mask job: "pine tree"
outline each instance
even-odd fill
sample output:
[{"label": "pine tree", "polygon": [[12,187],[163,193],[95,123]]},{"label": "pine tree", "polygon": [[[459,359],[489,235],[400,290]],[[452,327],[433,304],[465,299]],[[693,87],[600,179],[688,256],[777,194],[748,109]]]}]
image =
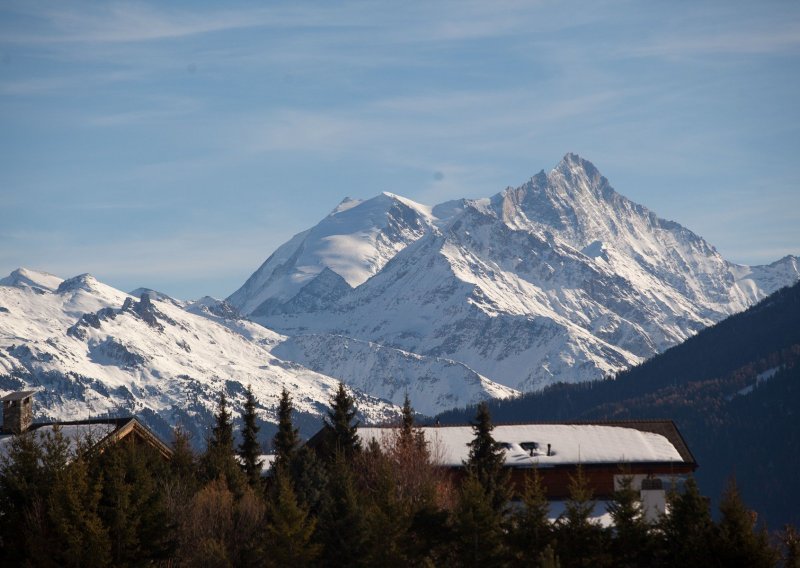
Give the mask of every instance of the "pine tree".
[{"label": "pine tree", "polygon": [[107,449],[92,460],[90,472],[93,479],[102,481],[98,513],[104,525],[109,531],[112,561],[115,566],[133,565],[146,561],[153,561],[166,556],[171,545],[172,532],[163,495],[160,489],[161,481],[167,477],[168,466],[161,457],[148,446],[139,445],[129,439]]},{"label": "pine tree", "polygon": [[279,467],[275,471],[268,515],[266,551],[268,551],[266,558],[269,565],[279,567],[289,566],[299,568],[312,565],[321,551],[320,545],[312,542],[317,520],[310,516],[308,511],[299,504],[292,486],[291,480],[285,468]]},{"label": "pine tree", "polygon": [[193,493],[194,492],[197,476],[197,458],[191,446],[189,433],[180,426],[176,426],[173,430],[173,437],[171,445],[172,455],[169,464],[172,475],[182,484],[190,484]]},{"label": "pine tree", "polygon": [[212,430],[212,436],[209,443],[209,447],[215,450],[219,450],[228,454],[233,454],[233,427],[231,414],[227,406],[227,398],[223,389],[220,395],[216,414],[215,415],[215,425]]},{"label": "pine tree", "polygon": [[524,490],[521,497],[521,505],[511,516],[511,527],[509,533],[509,537],[516,560],[523,562],[527,562],[532,558],[538,557],[552,541],[552,526],[548,517],[549,505],[539,472],[534,468],[532,475],[526,476]]},{"label": "pine tree", "polygon": [[465,465],[468,471],[480,484],[489,498],[494,510],[499,513],[506,507],[511,496],[508,471],[504,469],[505,457],[505,452],[501,444],[495,441],[491,433],[494,427],[492,424],[488,406],[485,402],[481,402],[478,406],[476,417],[472,427],[475,435],[473,439],[469,444],[469,455]]},{"label": "pine tree", "polygon": [[252,392],[251,386],[249,384],[246,391],[246,397],[242,417],[243,422],[242,437],[242,442],[239,447],[239,453],[242,463],[242,467],[250,485],[254,487],[260,485],[261,478],[262,462],[258,459],[260,454],[260,446],[257,435],[260,428],[256,422],[256,400]]},{"label": "pine tree", "polygon": [[45,473],[42,465],[43,450],[35,432],[28,432],[13,437],[7,444],[7,453],[0,458],[0,534],[0,557],[4,558],[10,565],[22,565],[24,560],[28,555],[26,548],[26,533],[28,529],[26,520],[36,503],[46,501],[52,481]]},{"label": "pine tree", "polygon": [[233,439],[233,430],[231,414],[227,406],[227,399],[223,390],[220,396],[217,411],[215,415],[215,425],[212,429],[212,435],[208,442],[206,451],[202,458],[202,467],[205,481],[212,481],[221,478],[225,479],[230,489],[237,495],[241,495],[244,486],[247,482],[234,456]]},{"label": "pine tree", "polygon": [[340,381],[337,391],[330,400],[331,408],[325,420],[324,427],[324,433],[327,445],[327,454],[329,458],[341,453],[348,459],[352,458],[361,448],[360,442],[357,432],[358,424],[354,422],[356,413],[354,399],[347,392],[344,384]]},{"label": "pine tree", "polygon": [[638,493],[633,487],[633,478],[629,475],[622,475],[620,485],[615,491],[612,502],[608,505],[608,511],[613,519],[614,531],[614,536],[612,544],[612,553],[618,566],[623,567],[627,566],[634,567],[652,564],[654,552],[653,539],[650,534],[650,528],[643,516]]},{"label": "pine tree", "polygon": [[462,484],[458,503],[453,515],[456,538],[454,552],[458,565],[473,567],[494,566],[502,563],[505,553],[503,534],[502,516],[496,509],[491,497],[473,470],[469,470]]},{"label": "pine tree", "polygon": [[408,531],[411,519],[409,503],[403,502],[399,495],[396,476],[397,472],[391,459],[382,449],[376,439],[372,438],[364,451],[356,457],[357,486],[364,500],[364,512],[366,520],[366,561],[368,565],[389,568],[393,566],[402,567],[409,565],[408,548],[403,541]]},{"label": "pine tree", "polygon": [[662,517],[661,526],[664,539],[664,563],[671,566],[702,567],[715,565],[716,561],[715,553],[717,534],[711,517],[708,500],[701,495],[693,477],[688,477],[682,494],[674,491],[669,496],[670,513]]},{"label": "pine tree", "polygon": [[294,491],[301,506],[310,511],[312,515],[318,515],[322,507],[322,502],[327,491],[328,473],[324,463],[319,459],[314,451],[303,444],[295,453],[288,468]]},{"label": "pine tree", "polygon": [[737,564],[754,568],[774,566],[778,561],[778,553],[770,546],[766,530],[756,530],[754,513],[746,509],[741,499],[735,480],[731,478],[726,487],[719,505],[721,516],[719,524],[719,545],[718,556],[724,565],[731,566]]},{"label": "pine tree", "polygon": [[344,454],[340,452],[333,457],[329,469],[329,477],[322,503],[317,530],[317,537],[323,548],[323,556],[326,565],[335,567],[366,566],[366,556],[368,548],[368,534],[363,506],[355,482],[353,473]]},{"label": "pine tree", "polygon": [[79,456],[66,468],[57,475],[48,502],[48,516],[51,523],[50,537],[45,545],[41,542],[31,548],[33,553],[32,562],[39,565],[53,563],[63,566],[88,567],[108,565],[111,559],[109,534],[98,514],[98,507],[101,495],[100,484],[90,479],[85,461]]},{"label": "pine tree", "polygon": [[274,469],[288,467],[294,458],[300,443],[298,430],[294,428],[292,419],[293,405],[291,397],[287,389],[285,387],[282,391],[278,409],[278,429],[273,439],[273,446],[276,453],[276,457],[274,463]]},{"label": "pine tree", "polygon": [[406,394],[404,400],[401,416],[401,423],[399,431],[399,445],[409,447],[413,445],[415,441],[414,422],[414,414],[408,394]]},{"label": "pine tree", "polygon": [[598,524],[590,519],[595,503],[592,499],[593,493],[581,466],[579,465],[575,476],[570,476],[569,493],[569,498],[566,502],[564,512],[559,519],[556,531],[557,551],[560,559],[566,566],[598,566],[609,565],[605,530]]}]

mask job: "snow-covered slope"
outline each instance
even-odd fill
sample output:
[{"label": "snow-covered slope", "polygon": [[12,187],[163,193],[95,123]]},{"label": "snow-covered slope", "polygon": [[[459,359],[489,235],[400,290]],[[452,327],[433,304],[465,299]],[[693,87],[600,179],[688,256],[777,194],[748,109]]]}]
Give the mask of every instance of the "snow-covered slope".
[{"label": "snow-covered slope", "polygon": [[[598,377],[639,362],[731,314],[741,310],[781,286],[793,283],[799,276],[797,257],[787,257],[766,267],[747,267],[731,264],[699,236],[675,222],[665,220],[617,193],[592,164],[570,153],[549,173],[540,172],[528,182],[485,199],[454,201],[428,208],[386,194],[367,202],[363,213],[349,201],[316,226],[283,246],[229,300],[252,319],[291,337],[275,351],[320,371],[337,375],[363,388],[384,392],[392,390],[392,380],[381,380],[381,353],[396,352],[423,358],[393,358],[392,370],[403,378],[415,404],[424,404],[425,376],[419,369],[399,369],[405,359],[412,367],[422,360],[442,360],[463,365],[484,379],[518,390],[536,390],[556,381],[579,381]],[[375,205],[390,203],[406,212],[403,235],[377,253],[377,237],[366,247],[349,248],[354,226],[376,235],[397,220],[390,207]],[[307,266],[314,266],[315,281],[302,287],[273,289],[271,282],[299,281]],[[470,398],[462,385],[453,385],[453,401]],[[353,279],[351,266],[370,266]],[[332,220],[346,212],[347,223],[334,224]],[[365,257],[380,260],[364,264]],[[328,244],[321,254],[320,241]]]},{"label": "snow-covered slope", "polygon": [[434,415],[446,409],[474,404],[487,398],[506,398],[520,394],[516,390],[500,385],[482,376],[463,364],[452,360],[420,355],[397,349],[333,334],[319,335],[297,335],[284,341],[273,350],[273,354],[285,359],[298,362],[344,381],[356,389],[396,403],[401,404],[406,394],[413,400],[415,411],[428,415]]},{"label": "snow-covered slope", "polygon": [[[260,403],[260,419],[274,423],[277,398],[284,385],[291,391],[307,436],[314,433],[316,426],[311,419],[323,413],[338,381],[272,355],[269,348],[287,339],[254,323],[237,319],[231,305],[207,298],[186,305],[147,290],[138,299],[106,285],[86,274],[66,280],[21,268],[0,281],[0,395],[18,389],[36,389],[36,419],[78,419],[104,415],[137,414],[165,437],[172,425],[181,424],[194,433],[196,441],[201,445],[220,393],[224,388],[235,410],[241,410],[246,385],[251,385]],[[355,391],[359,408],[367,421],[377,421],[396,414],[395,406]]]},{"label": "snow-covered slope", "polygon": [[275,251],[241,288],[228,298],[229,302],[244,313],[268,314],[293,307],[282,307],[304,290],[316,299],[315,308],[323,307],[325,300],[334,301],[375,274],[398,252],[417,239],[429,229],[432,215],[429,209],[410,200],[388,193],[384,193],[366,201],[346,199],[329,215],[313,228],[299,234]]}]

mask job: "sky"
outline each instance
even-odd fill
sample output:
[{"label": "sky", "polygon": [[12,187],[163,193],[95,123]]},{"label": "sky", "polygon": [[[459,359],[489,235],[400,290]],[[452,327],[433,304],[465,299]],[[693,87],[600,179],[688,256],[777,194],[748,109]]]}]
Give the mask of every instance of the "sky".
[{"label": "sky", "polygon": [[429,205],[456,198],[489,196],[554,167],[568,151],[592,161],[618,192],[703,236],[731,262],[763,264],[800,250],[800,2],[681,1],[495,2],[82,2],[3,0],[0,4],[0,276],[23,266],[67,277],[87,272],[124,291],[146,286],[182,299],[232,294],[278,245],[321,220],[345,197],[368,198],[386,190]]}]

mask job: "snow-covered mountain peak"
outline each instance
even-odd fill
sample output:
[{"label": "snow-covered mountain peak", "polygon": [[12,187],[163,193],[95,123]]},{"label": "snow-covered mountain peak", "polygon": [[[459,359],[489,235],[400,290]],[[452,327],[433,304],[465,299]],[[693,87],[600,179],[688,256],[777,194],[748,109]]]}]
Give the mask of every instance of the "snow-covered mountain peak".
[{"label": "snow-covered mountain peak", "polygon": [[56,290],[56,294],[63,294],[78,290],[83,290],[89,292],[97,290],[100,284],[95,277],[88,273],[84,273],[67,279],[61,282]]},{"label": "snow-covered mountain peak", "polygon": [[143,295],[147,295],[152,300],[167,301],[178,305],[182,305],[182,302],[173,298],[167,294],[159,291],[144,287],[139,287],[129,292],[129,295],[139,298]]},{"label": "snow-covered mountain peak", "polygon": [[42,291],[55,291],[61,283],[62,279],[46,272],[38,271],[22,267],[11,272],[8,276],[0,279],[0,286],[26,287],[36,289]]},{"label": "snow-covered mountain peak", "polygon": [[352,208],[360,204],[363,200],[359,199],[355,199],[348,196],[343,199],[333,210],[329,215],[334,215]]},{"label": "snow-covered mountain peak", "polygon": [[593,163],[585,159],[574,153],[567,153],[552,171],[561,173],[563,175],[568,175],[576,177],[584,177],[588,179],[593,179],[602,178],[598,170]]},{"label": "snow-covered mountain peak", "polygon": [[351,200],[343,203],[314,227],[298,235],[277,250],[250,278],[243,286],[228,298],[229,302],[243,313],[271,313],[300,294],[305,287],[312,285],[326,268],[342,278],[347,287],[356,287],[376,273],[398,252],[427,232],[435,221],[430,208],[390,193],[383,193],[364,201]]}]

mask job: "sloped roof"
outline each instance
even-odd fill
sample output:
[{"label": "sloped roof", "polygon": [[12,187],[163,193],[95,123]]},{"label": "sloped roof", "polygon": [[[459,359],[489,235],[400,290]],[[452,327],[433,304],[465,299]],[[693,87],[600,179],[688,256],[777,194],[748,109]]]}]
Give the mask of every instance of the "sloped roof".
[{"label": "sloped roof", "polygon": [[[72,421],[39,423],[32,424],[28,430],[41,438],[58,426],[63,436],[69,443],[70,452],[74,453],[80,444],[89,442],[96,448],[101,449],[131,435],[135,436],[145,441],[154,447],[166,458],[172,457],[172,450],[146,427],[133,417],[124,418],[107,418]],[[10,434],[0,436],[0,456],[6,456],[9,445],[14,436]]]},{"label": "sloped roof", "polygon": [[[616,421],[612,422],[578,422],[507,424],[496,424],[492,433],[495,440],[506,444],[506,465],[512,467],[553,467],[578,464],[637,463],[683,463],[695,465],[695,461],[674,423],[670,421]],[[423,427],[426,438],[435,447],[442,465],[458,467],[468,458],[469,449],[468,444],[475,436],[471,425]],[[385,440],[392,430],[385,428],[359,428],[359,434],[364,441],[374,438],[380,442]],[[551,452],[547,453],[549,443]]]},{"label": "sloped roof", "polygon": [[21,400],[30,396],[38,392],[33,390],[29,390],[27,391],[21,391],[13,392],[0,398],[0,402],[12,401]]}]

